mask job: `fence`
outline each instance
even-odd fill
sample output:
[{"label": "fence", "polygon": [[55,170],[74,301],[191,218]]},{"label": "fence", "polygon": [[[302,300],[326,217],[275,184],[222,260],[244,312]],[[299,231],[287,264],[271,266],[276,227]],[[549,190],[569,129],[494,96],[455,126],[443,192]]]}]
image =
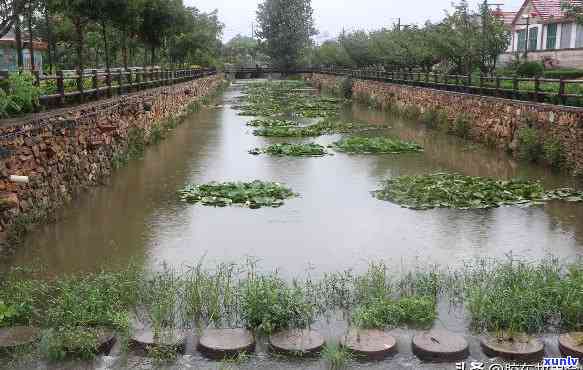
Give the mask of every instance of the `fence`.
[{"label": "fence", "polygon": [[35,72],[35,85],[41,88],[42,94],[39,98],[41,105],[45,107],[59,107],[75,103],[82,103],[88,100],[95,100],[116,95],[121,95],[150,88],[180,83],[216,74],[216,69],[196,69],[174,70],[155,68],[151,69],[133,69],[125,70],[121,69],[108,71],[102,70],[91,70],[85,71],[81,74],[75,71],[59,71],[53,76],[42,76]]},{"label": "fence", "polygon": [[331,67],[313,68],[302,72],[310,72],[346,76],[354,78],[430,88],[451,91],[498,97],[517,100],[558,104],[570,106],[583,107],[583,80],[575,80],[513,77],[475,75],[454,75],[425,72],[361,70]]}]

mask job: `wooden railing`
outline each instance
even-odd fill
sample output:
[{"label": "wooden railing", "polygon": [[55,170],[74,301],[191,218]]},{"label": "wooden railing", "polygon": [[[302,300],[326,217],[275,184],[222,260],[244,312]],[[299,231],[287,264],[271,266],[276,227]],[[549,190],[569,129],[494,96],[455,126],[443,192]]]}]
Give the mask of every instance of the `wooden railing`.
[{"label": "wooden railing", "polygon": [[352,69],[332,67],[312,68],[309,72],[346,76],[353,78],[393,83],[398,84],[431,88],[435,89],[467,93],[518,100],[583,107],[583,80],[577,80],[511,77],[499,76],[469,75],[454,75],[425,72],[395,71],[383,71],[371,69]]},{"label": "wooden railing", "polygon": [[216,69],[193,69],[175,70],[156,68],[150,69],[132,69],[126,70],[120,69],[107,71],[103,70],[87,70],[80,74],[75,71],[58,71],[54,76],[42,76],[35,72],[35,84],[44,92],[39,99],[42,106],[49,108],[59,107],[77,103],[120,95],[160,86],[171,85],[196,79],[216,74]]}]

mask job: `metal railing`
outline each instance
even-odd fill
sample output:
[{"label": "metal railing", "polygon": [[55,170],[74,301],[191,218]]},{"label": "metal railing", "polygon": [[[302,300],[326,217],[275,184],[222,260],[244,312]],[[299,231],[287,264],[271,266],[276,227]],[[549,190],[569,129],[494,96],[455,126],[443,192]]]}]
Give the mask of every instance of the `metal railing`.
[{"label": "metal railing", "polygon": [[56,75],[50,76],[46,75],[42,76],[37,72],[34,73],[36,86],[40,87],[44,93],[39,97],[40,104],[47,108],[61,107],[78,103],[121,95],[146,89],[185,82],[216,74],[216,69],[193,69],[175,70],[156,68],[149,69],[136,68],[125,70],[121,69],[113,70],[87,70],[80,74],[75,71],[57,71]]},{"label": "metal railing", "polygon": [[359,79],[430,88],[442,90],[497,97],[516,100],[572,106],[583,107],[583,80],[550,79],[542,78],[529,78],[497,76],[471,75],[452,75],[427,72],[393,71],[383,71],[371,69],[354,69],[331,67],[313,68],[309,72],[344,76]]}]

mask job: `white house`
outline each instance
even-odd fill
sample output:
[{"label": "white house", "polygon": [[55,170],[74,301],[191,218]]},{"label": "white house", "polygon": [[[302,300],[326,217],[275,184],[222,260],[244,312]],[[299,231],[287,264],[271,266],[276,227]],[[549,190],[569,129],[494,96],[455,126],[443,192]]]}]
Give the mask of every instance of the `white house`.
[{"label": "white house", "polygon": [[[512,33],[511,42],[508,52],[500,58],[503,63],[512,60],[513,56],[526,54],[528,59],[541,61],[562,67],[583,68],[583,25],[576,23],[566,15],[562,8],[562,4],[565,0],[526,0],[515,15],[509,27]],[[583,5],[583,0],[566,0],[577,5]]]}]

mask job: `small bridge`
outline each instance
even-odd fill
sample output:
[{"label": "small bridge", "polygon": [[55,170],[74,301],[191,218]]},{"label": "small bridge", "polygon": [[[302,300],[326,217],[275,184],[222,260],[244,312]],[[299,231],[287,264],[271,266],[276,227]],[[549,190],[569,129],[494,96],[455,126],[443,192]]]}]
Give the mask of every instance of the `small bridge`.
[{"label": "small bridge", "polygon": [[285,70],[277,68],[269,67],[242,67],[234,66],[225,68],[225,75],[230,79],[242,79],[263,78],[275,75],[304,73],[311,72],[311,69],[303,69]]}]

